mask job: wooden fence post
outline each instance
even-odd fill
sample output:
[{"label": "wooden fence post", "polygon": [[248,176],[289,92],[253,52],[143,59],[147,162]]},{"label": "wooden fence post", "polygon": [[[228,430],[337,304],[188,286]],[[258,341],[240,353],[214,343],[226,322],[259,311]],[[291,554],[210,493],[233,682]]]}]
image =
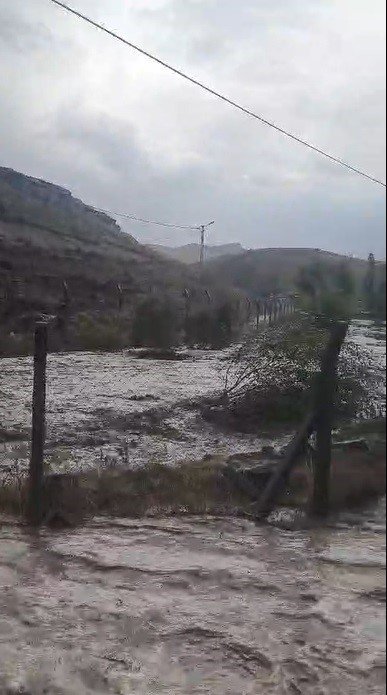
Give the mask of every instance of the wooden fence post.
[{"label": "wooden fence post", "polygon": [[317,404],[316,409],[318,413],[316,421],[316,450],[314,458],[314,483],[312,503],[312,513],[317,516],[325,516],[329,513],[330,505],[330,490],[332,447],[332,435],[335,407],[335,397],[338,381],[338,364],[341,350],[348,331],[348,322],[335,322],[332,326],[328,344],[322,358],[321,369],[318,379],[317,394]]},{"label": "wooden fence post", "polygon": [[305,448],[306,441],[314,430],[317,434],[317,451],[314,463],[314,488],[311,513],[321,516],[327,515],[329,511],[330,491],[332,425],[334,414],[334,399],[337,386],[337,372],[340,353],[348,331],[348,323],[342,322],[337,322],[332,325],[328,343],[322,356],[320,371],[317,375],[311,388],[311,408],[300,429],[288,446],[282,463],[272,476],[258,501],[254,506],[253,511],[255,518],[260,519],[266,518],[274,508],[276,500],[285,488],[291,472]]},{"label": "wooden fence post", "polygon": [[69,304],[69,290],[68,285],[66,280],[63,280],[62,283],[62,301],[63,305],[67,307]]},{"label": "wooden fence post", "polygon": [[256,327],[259,328],[260,319],[261,311],[261,303],[260,301],[256,301]]},{"label": "wooden fence post", "polygon": [[29,523],[34,526],[40,526],[43,516],[43,488],[44,466],[45,422],[46,388],[46,371],[48,327],[46,323],[36,323],[34,349],[34,368],[32,414],[32,437],[28,487],[27,515]]},{"label": "wooden fence post", "polygon": [[309,437],[313,432],[315,420],[315,415],[312,410],[306,417],[299,430],[295,435],[287,447],[284,456],[284,460],[272,475],[258,500],[252,507],[252,513],[255,519],[260,520],[267,518],[274,508],[277,499],[282,493],[286,486],[290,473],[302,454],[305,450],[305,444]]},{"label": "wooden fence post", "polygon": [[188,346],[190,338],[190,329],[191,307],[191,295],[190,291],[186,288],[183,292],[184,304],[184,333],[186,345]]},{"label": "wooden fence post", "polygon": [[247,313],[247,321],[249,325],[250,323],[250,321],[252,312],[251,307],[251,303],[249,299],[247,297],[246,301]]},{"label": "wooden fence post", "polygon": [[121,284],[117,284],[116,289],[117,287],[118,303],[118,311],[121,312],[123,307],[123,299],[124,301],[123,293],[123,289]]},{"label": "wooden fence post", "polygon": [[273,300],[270,300],[269,303],[269,325],[271,325],[273,321]]}]

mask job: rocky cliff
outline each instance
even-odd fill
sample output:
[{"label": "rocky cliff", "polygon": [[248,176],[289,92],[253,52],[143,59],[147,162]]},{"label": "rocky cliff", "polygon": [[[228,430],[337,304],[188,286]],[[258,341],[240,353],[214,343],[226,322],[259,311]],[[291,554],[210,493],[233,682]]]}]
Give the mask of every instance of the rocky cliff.
[{"label": "rocky cliff", "polygon": [[64,188],[2,167],[0,171],[0,332],[25,330],[38,313],[55,314],[67,296],[73,313],[86,312],[115,312],[121,299],[126,312],[141,296],[153,293],[158,296],[169,293],[181,296],[184,287],[197,281],[184,266],[159,256],[122,231],[115,220],[83,203]]}]

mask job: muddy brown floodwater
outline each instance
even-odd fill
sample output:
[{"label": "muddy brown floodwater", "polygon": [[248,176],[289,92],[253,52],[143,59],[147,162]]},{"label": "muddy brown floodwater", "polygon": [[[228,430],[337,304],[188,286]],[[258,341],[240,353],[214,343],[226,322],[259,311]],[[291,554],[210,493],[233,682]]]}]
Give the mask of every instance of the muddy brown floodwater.
[{"label": "muddy brown floodwater", "polygon": [[35,537],[12,525],[4,525],[0,532],[0,693],[10,695],[100,695],[107,694],[136,695],[168,694],[251,695],[271,694],[334,695],[381,695],[385,690],[385,503],[360,514],[338,518],[329,528],[288,532],[277,527],[255,525],[231,519],[201,518],[147,520],[141,523],[124,520],[95,520],[89,527],[56,535],[45,531]]},{"label": "muddy brown floodwater", "polygon": [[[46,461],[52,471],[83,470],[98,467],[120,465],[136,467],[150,461],[172,464],[182,460],[197,460],[210,453],[229,455],[240,452],[256,451],[268,440],[256,435],[229,434],[221,432],[202,420],[191,404],[192,400],[209,395],[221,389],[223,383],[224,353],[195,351],[187,361],[142,360],[125,353],[86,353],[49,355],[47,374],[47,432]],[[16,465],[23,469],[28,465],[28,442],[30,434],[32,378],[32,360],[28,358],[2,359],[0,381],[0,426],[11,432],[10,441],[0,443],[0,471]]]},{"label": "muddy brown floodwater", "polygon": [[[278,438],[276,442],[261,433],[254,435],[223,432],[201,418],[196,410],[191,407],[191,400],[212,394],[222,388],[226,366],[224,361],[225,353],[194,351],[188,360],[174,362],[138,359],[127,352],[55,354],[49,356],[47,374],[47,432],[46,463],[53,472],[61,472],[119,465],[136,467],[150,461],[170,464],[201,459],[207,454],[230,455],[242,452],[255,452],[266,444],[283,444],[284,438]],[[28,464],[31,412],[32,380],[32,358],[12,358],[0,360],[0,478],[3,471],[24,470]],[[385,370],[385,326],[377,328],[366,322],[356,322],[352,328],[351,339],[371,349],[377,370]],[[383,393],[374,395],[383,400]],[[2,429],[8,435],[2,438]]]},{"label": "muddy brown floodwater", "polygon": [[[287,531],[280,518],[271,525],[256,526],[241,520],[211,517],[128,520],[97,519],[77,531],[32,533],[11,521],[0,520],[0,695],[267,695],[382,695],[385,691],[385,500],[364,511],[337,516],[325,527]],[[53,470],[100,466],[126,456],[134,467],[152,456],[166,462],[200,457],[207,452],[255,451],[262,442],[258,437],[224,435],[202,422],[183,401],[212,392],[220,385],[221,354],[199,355],[184,363],[162,363],[137,360],[124,354],[106,355],[51,355],[48,373],[48,460]],[[26,446],[30,423],[31,359],[2,360],[0,391],[0,425],[7,434],[0,450],[0,467],[23,465],[27,459]],[[384,366],[386,342],[359,323],[355,328],[356,338],[372,347],[379,365]]]}]

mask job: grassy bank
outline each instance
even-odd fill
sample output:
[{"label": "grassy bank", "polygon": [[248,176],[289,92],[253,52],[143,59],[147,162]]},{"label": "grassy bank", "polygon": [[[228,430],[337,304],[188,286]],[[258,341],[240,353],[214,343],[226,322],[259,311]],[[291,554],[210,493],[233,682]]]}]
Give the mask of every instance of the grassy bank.
[{"label": "grassy bank", "polygon": [[[234,465],[237,457],[224,458],[213,456],[198,462],[184,462],[173,467],[152,463],[136,471],[117,469],[90,472],[76,475],[49,476],[46,483],[45,500],[45,517],[55,523],[56,519],[75,525],[94,515],[106,515],[136,518],[147,516],[188,515],[206,515],[249,516],[253,500],[251,495],[239,489],[223,474],[227,465]],[[355,444],[335,449],[332,467],[332,508],[335,510],[359,504],[385,493],[386,479],[386,445],[382,433],[383,421],[350,426],[339,435],[339,439],[364,436],[369,444],[365,446]],[[304,461],[294,470],[283,498],[279,501],[279,505],[307,508],[312,485],[312,473]],[[0,511],[7,514],[24,515],[26,498],[26,481],[20,478],[0,484]],[[253,466],[266,458],[263,452],[240,457],[247,466]],[[257,497],[261,490],[257,488]]]}]

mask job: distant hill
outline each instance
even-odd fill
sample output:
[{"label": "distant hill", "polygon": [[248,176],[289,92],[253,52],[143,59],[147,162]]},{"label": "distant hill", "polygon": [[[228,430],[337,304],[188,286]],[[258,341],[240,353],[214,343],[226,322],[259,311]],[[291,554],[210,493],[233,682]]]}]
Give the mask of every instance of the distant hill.
[{"label": "distant hill", "polygon": [[[171,247],[155,245],[151,245],[150,248],[154,251],[162,255],[189,265],[197,263],[200,258],[200,244],[189,244],[181,247]],[[211,246],[206,246],[205,251],[205,257],[207,261],[219,258],[239,255],[245,252],[245,249],[238,243],[230,243],[230,244]]]},{"label": "distant hill", "polygon": [[[348,262],[356,279],[359,284],[363,281],[367,266],[367,260],[352,258],[318,249],[302,248],[267,248],[248,251],[236,257],[229,257],[207,262],[205,271],[207,280],[215,280],[226,277],[232,285],[254,296],[274,292],[289,292],[295,290],[295,279],[301,268],[315,262],[322,262],[333,269],[344,261]],[[383,264],[379,266],[385,268]]]}]

